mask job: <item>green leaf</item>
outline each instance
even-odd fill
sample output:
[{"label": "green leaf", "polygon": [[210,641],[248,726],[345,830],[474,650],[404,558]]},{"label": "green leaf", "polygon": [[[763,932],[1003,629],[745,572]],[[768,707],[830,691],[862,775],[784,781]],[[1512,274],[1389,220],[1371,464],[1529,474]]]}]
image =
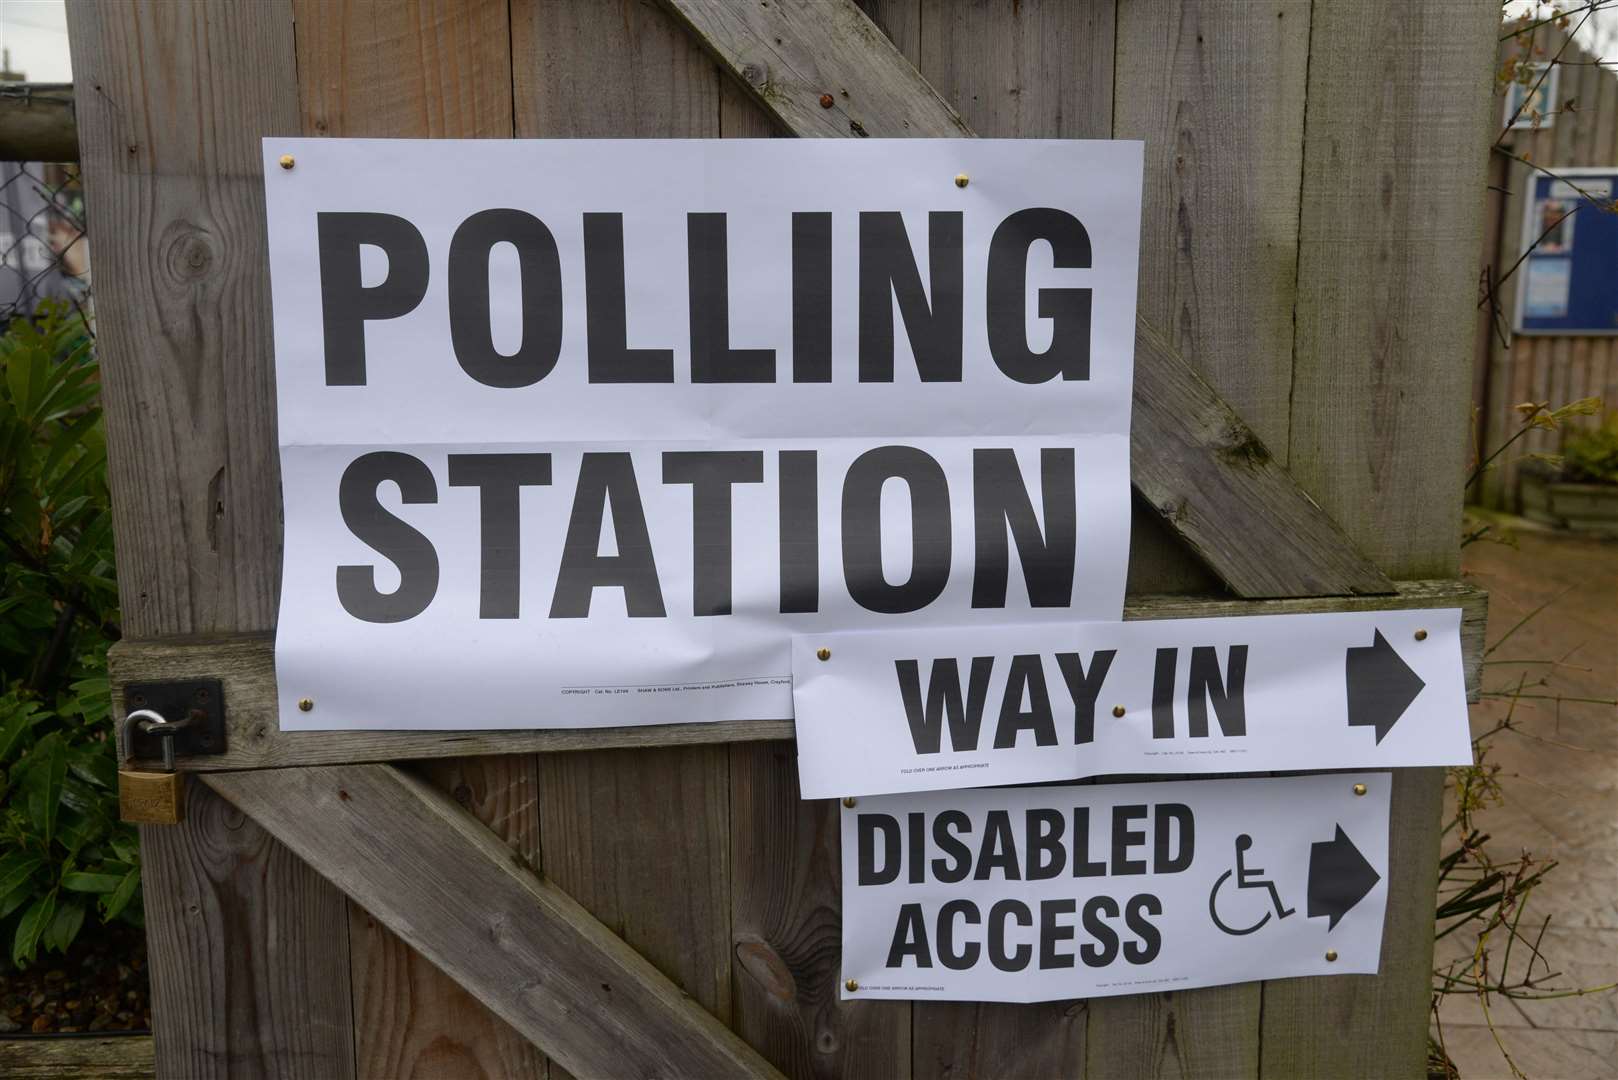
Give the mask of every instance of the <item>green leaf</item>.
[{"label": "green leaf", "polygon": [[22,886],[45,861],[41,856],[18,850],[0,857],[0,897],[8,896],[13,890]]},{"label": "green leaf", "polygon": [[10,894],[0,893],[0,920],[7,918],[25,902],[33,896],[33,890],[29,882],[25,881],[12,890]]},{"label": "green leaf", "polygon": [[103,919],[109,921],[123,911],[135,895],[140,883],[139,870],[132,870],[125,874],[111,895],[103,899]]},{"label": "green leaf", "polygon": [[46,845],[50,844],[55,835],[67,765],[66,749],[58,733],[52,732],[39,741],[24,761],[26,772],[23,782],[27,804],[27,812],[36,831],[41,834]]},{"label": "green leaf", "polygon": [[69,766],[73,773],[81,779],[109,791],[116,790],[117,764],[114,760],[110,742],[103,742],[74,748],[70,753]]},{"label": "green leaf", "polygon": [[24,913],[19,921],[13,942],[12,959],[17,966],[23,966],[35,958],[40,938],[54,916],[57,892],[53,889],[44,896],[37,899]]},{"label": "green leaf", "polygon": [[17,708],[0,721],[0,766],[4,765],[23,734],[29,728],[32,709]]},{"label": "green leaf", "polygon": [[65,952],[77,936],[84,922],[86,911],[84,904],[76,901],[69,901],[58,905],[55,915],[41,939],[47,948],[58,953]]},{"label": "green leaf", "polygon": [[61,887],[69,891],[89,893],[105,893],[114,892],[119,886],[122,879],[117,875],[81,871],[65,874],[61,881]]}]

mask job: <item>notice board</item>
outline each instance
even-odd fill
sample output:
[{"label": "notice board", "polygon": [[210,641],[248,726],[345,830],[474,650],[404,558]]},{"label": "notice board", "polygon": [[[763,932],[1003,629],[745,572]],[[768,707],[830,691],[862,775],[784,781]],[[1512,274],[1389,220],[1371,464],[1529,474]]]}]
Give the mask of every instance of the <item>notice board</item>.
[{"label": "notice board", "polygon": [[1618,215],[1606,209],[1618,187],[1618,166],[1556,169],[1557,177],[1542,175],[1534,177],[1532,196],[1525,204],[1521,248],[1531,251],[1519,273],[1516,332],[1524,334],[1566,334],[1589,335],[1618,334]]}]

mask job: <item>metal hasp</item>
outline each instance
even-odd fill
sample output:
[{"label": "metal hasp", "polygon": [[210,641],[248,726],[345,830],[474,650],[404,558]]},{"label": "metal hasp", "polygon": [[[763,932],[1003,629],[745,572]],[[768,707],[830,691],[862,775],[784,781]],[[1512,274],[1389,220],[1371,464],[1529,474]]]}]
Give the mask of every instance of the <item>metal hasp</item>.
[{"label": "metal hasp", "polygon": [[[220,755],[227,749],[225,704],[221,679],[194,679],[164,682],[130,683],[124,689],[125,713],[145,708],[162,715],[171,724],[177,725],[177,731],[165,737],[172,742],[174,757]],[[164,757],[163,738],[136,724],[125,733],[130,743],[122,748],[123,760],[160,760]]]}]

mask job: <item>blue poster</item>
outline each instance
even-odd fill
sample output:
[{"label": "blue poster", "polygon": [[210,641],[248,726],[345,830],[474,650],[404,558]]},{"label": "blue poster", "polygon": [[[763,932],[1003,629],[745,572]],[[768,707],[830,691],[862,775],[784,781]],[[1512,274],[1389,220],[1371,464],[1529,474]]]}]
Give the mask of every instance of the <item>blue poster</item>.
[{"label": "blue poster", "polygon": [[1523,246],[1533,248],[1520,272],[1518,332],[1526,334],[1618,334],[1618,212],[1614,212],[1612,198],[1618,183],[1618,167],[1611,170],[1559,170],[1563,178],[1536,176],[1523,227]]}]

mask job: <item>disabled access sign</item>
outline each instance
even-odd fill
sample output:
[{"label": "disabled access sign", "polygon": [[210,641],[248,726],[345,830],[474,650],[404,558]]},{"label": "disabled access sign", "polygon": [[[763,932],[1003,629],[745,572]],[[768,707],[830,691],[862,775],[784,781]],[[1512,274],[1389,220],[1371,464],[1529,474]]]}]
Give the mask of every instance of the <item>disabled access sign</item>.
[{"label": "disabled access sign", "polygon": [[1388,887],[1389,773],[1367,772],[1294,777],[965,790],[844,800],[842,814],[843,998],[1027,1002],[1163,991],[1293,976],[1377,972]]}]

